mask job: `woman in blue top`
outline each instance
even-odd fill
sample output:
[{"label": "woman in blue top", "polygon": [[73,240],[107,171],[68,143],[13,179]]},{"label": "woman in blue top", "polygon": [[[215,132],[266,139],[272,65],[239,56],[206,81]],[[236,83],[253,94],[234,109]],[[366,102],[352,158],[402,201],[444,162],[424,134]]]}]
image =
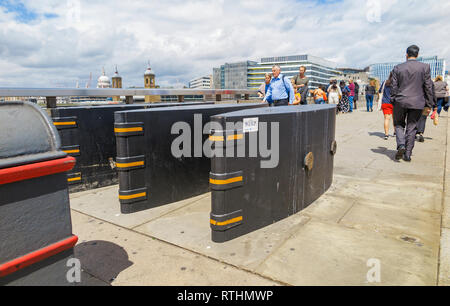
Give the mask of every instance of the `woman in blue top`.
[{"label": "woman in blue top", "polygon": [[[261,85],[258,91],[258,94],[260,98],[264,98],[268,90],[269,85],[270,87],[271,78],[272,80],[272,75],[268,73],[266,73],[265,78],[265,82],[262,84]],[[268,102],[269,106],[272,106],[273,102],[269,97],[267,102]]]},{"label": "woman in blue top", "polygon": [[388,80],[385,81],[380,88],[379,93],[383,95],[382,98],[382,103],[381,108],[383,112],[384,116],[384,120],[385,140],[388,140],[389,136],[389,127],[390,123],[393,113],[393,105],[391,101],[391,89],[392,75],[392,71],[388,79]]}]

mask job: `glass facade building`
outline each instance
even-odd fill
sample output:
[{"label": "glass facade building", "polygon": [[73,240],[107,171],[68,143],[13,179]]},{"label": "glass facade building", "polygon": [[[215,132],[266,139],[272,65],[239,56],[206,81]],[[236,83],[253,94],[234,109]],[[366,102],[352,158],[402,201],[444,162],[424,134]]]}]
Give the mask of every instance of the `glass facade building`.
[{"label": "glass facade building", "polygon": [[247,78],[248,69],[253,66],[257,65],[257,62],[251,61],[244,61],[246,62],[227,63],[218,68],[213,68],[213,81],[215,89],[248,89]]},{"label": "glass facade building", "polygon": [[337,64],[335,63],[318,57],[305,54],[305,55],[282,56],[276,57],[270,57],[262,58],[258,64],[248,68],[248,72],[247,85],[249,89],[258,89],[259,87],[264,81],[266,73],[272,73],[272,67],[276,65],[280,66],[282,74],[289,78],[294,77],[299,74],[299,69],[301,66],[305,66],[307,70],[305,74],[310,80],[310,84],[309,85],[310,89],[314,89],[321,85],[325,86],[329,84],[329,80],[342,74],[337,68]]},{"label": "glass facade building", "polygon": [[[371,78],[375,78],[382,82],[389,78],[390,73],[394,68],[397,65],[401,64],[401,62],[393,62],[391,63],[384,63],[374,64],[370,66],[369,74]],[[446,61],[443,59],[439,59],[437,55],[432,57],[422,57],[418,58],[418,61],[425,63],[430,65],[431,71],[431,76],[433,80],[438,76],[444,76],[446,69]]]},{"label": "glass facade building", "polygon": [[310,89],[314,89],[321,85],[327,85],[332,78],[343,74],[337,70],[337,64],[321,58],[309,55],[296,55],[292,56],[286,56],[262,58],[260,62],[249,61],[222,65],[220,68],[213,68],[213,78],[214,88],[219,89],[258,89],[264,81],[266,73],[272,73],[272,66],[279,65],[284,76],[291,78],[299,74],[299,67],[304,66],[307,68],[306,75],[310,80]]}]

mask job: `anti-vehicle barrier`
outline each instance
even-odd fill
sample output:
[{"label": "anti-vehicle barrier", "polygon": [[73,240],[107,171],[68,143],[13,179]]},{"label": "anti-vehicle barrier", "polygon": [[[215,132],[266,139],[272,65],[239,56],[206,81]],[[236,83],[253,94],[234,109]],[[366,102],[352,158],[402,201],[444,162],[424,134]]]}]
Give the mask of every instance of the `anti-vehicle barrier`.
[{"label": "anti-vehicle barrier", "polygon": [[[220,243],[228,241],[274,223],[290,216],[306,208],[328,190],[332,183],[334,158],[337,148],[335,137],[336,112],[334,105],[310,105],[297,107],[288,106],[272,108],[244,110],[215,116],[210,121],[224,128],[211,130],[211,138],[223,152],[212,158],[211,163],[210,183],[212,191],[212,209],[210,221],[213,241]],[[272,159],[278,151],[279,160],[267,165],[268,157],[261,154],[261,142],[272,151]],[[235,152],[234,156],[224,154],[227,150]],[[237,128],[226,130],[227,123]],[[238,156],[239,149],[246,153]]]},{"label": "anti-vehicle barrier", "polygon": [[[211,116],[232,111],[265,107],[265,104],[257,103],[247,104],[226,104],[165,108],[116,112],[115,117],[115,128],[117,148],[117,154],[116,165],[119,172],[119,197],[122,213],[131,213],[183,200],[209,191],[208,177],[210,170],[210,158],[203,153],[203,144],[208,140],[209,130],[205,132],[204,125],[209,122]],[[181,148],[188,153],[181,156],[175,156],[173,150]],[[183,144],[177,141],[186,136],[187,140]],[[176,128],[177,124],[186,130]]]}]

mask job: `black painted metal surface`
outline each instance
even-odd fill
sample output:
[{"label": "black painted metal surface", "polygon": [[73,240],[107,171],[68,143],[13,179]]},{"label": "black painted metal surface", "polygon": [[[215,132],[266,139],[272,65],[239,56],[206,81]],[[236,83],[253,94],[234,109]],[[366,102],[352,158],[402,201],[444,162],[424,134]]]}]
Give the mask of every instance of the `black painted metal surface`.
[{"label": "black painted metal surface", "polygon": [[[274,108],[247,110],[214,116],[211,120],[225,127],[227,123],[250,122],[258,120],[258,130],[253,132],[244,132],[245,124],[241,129],[213,131],[211,135],[217,140],[226,139],[232,135],[240,135],[241,140],[221,142],[222,150],[237,150],[241,146],[245,147],[246,157],[212,157],[210,180],[212,192],[212,207],[211,218],[212,240],[219,243],[228,241],[279,221],[306,208],[321,196],[332,185],[334,156],[336,152],[335,131],[336,118],[334,105],[310,105],[308,106],[294,107],[290,106]],[[249,157],[250,139],[255,136],[260,137],[263,131],[261,122],[267,122],[267,141],[269,149],[279,144],[279,161],[275,168],[263,168],[260,161],[269,160],[258,154],[254,157]],[[275,128],[274,124],[279,123],[279,142],[270,135]]]},{"label": "black painted metal surface", "polygon": [[[28,103],[0,103],[0,169],[2,173],[2,179],[0,183],[0,266],[34,252],[72,237],[72,231],[66,174],[57,172],[53,174],[51,170],[45,174],[36,170],[34,178],[20,178],[24,167],[30,169],[34,165],[49,161],[56,162],[66,160],[66,154],[60,150],[60,142],[58,134],[50,119],[40,108]],[[54,261],[50,257],[48,261],[43,261],[24,269],[0,278],[0,284],[34,284],[45,285],[52,284],[67,285],[67,282],[61,283],[67,272],[67,268],[60,265],[56,268],[52,265]],[[63,260],[69,257],[73,250],[69,249],[64,254],[58,255],[58,260]],[[5,172],[9,175],[17,175],[16,181],[5,180]]]},{"label": "black painted metal surface", "polygon": [[87,190],[118,184],[117,172],[115,168],[116,146],[114,131],[114,112],[128,110],[153,108],[211,104],[214,102],[193,102],[191,103],[163,103],[120,105],[89,106],[75,107],[66,107],[51,109],[51,115],[60,135],[62,144],[62,149],[70,155],[76,158],[77,162],[75,167],[68,175],[69,188],[71,192]]},{"label": "black painted metal surface", "polygon": [[0,169],[43,160],[55,159],[66,155],[59,150],[60,145],[60,141],[57,136],[56,130],[51,121],[46,114],[33,104],[17,102],[1,102],[0,123]]},{"label": "black painted metal surface", "polygon": [[[209,191],[208,177],[210,170],[210,159],[202,154],[203,144],[209,136],[209,130],[202,134],[204,125],[209,122],[211,116],[226,112],[252,108],[260,108],[266,105],[252,103],[254,104],[227,104],[200,106],[164,108],[157,109],[116,112],[115,117],[115,123],[117,142],[117,161],[122,163],[119,173],[119,178],[121,210],[124,213],[131,213],[160,206],[192,197]],[[184,123],[192,132],[189,142],[191,147],[190,156],[176,157],[172,154],[172,144],[180,135],[171,133],[172,126],[178,122]],[[195,123],[195,115],[200,116]],[[195,150],[196,143],[201,143]],[[195,130],[195,126],[200,129]]]}]

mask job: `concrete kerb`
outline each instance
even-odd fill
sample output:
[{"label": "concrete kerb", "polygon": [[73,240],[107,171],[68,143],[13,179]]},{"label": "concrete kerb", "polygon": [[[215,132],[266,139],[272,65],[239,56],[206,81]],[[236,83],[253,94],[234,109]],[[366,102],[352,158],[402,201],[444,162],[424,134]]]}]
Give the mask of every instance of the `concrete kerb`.
[{"label": "concrete kerb", "polygon": [[450,286],[450,199],[449,195],[450,185],[450,157],[449,153],[450,147],[450,125],[447,118],[447,133],[446,154],[444,168],[445,170],[444,175],[443,194],[441,220],[441,237],[439,255],[438,268],[438,272],[437,285],[442,286]]}]

